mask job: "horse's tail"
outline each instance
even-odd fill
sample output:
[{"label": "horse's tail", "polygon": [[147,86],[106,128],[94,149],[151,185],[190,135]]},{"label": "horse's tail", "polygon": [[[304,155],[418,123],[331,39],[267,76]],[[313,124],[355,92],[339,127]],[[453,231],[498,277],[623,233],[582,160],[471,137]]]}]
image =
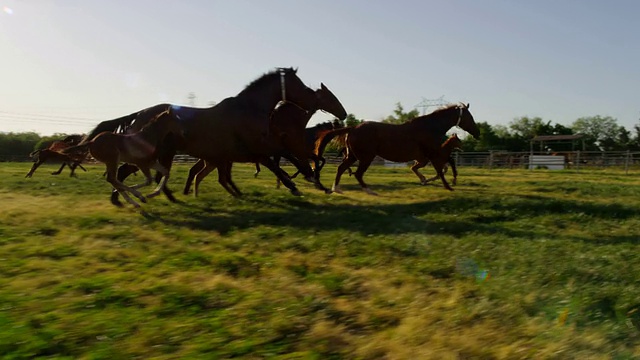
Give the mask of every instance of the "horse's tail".
[{"label": "horse's tail", "polygon": [[320,132],[318,138],[316,139],[314,152],[316,155],[321,157],[328,143],[335,137],[341,135],[347,134],[355,127],[346,127],[342,128]]},{"label": "horse's tail", "polygon": [[69,147],[61,150],[59,153],[66,155],[73,159],[75,161],[81,161],[85,159],[88,153],[88,148],[92,142],[85,142],[85,143]]}]

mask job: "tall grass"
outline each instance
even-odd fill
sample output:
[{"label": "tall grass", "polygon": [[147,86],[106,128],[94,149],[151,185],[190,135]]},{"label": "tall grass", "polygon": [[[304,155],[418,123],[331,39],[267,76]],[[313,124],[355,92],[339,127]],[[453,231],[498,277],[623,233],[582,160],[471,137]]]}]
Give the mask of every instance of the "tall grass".
[{"label": "tall grass", "polygon": [[[102,166],[92,166],[75,178],[48,175],[46,165],[30,179],[23,179],[30,164],[2,163],[0,185],[0,353],[5,358],[136,358],[411,359],[585,359],[630,359],[640,356],[640,296],[639,275],[640,174],[606,171],[509,171],[462,168],[456,192],[445,191],[439,183],[422,187],[408,169],[373,167],[365,177],[379,196],[363,194],[353,178],[343,177],[344,195],[326,195],[299,181],[304,197],[293,197],[285,189],[276,190],[274,177],[267,172],[254,179],[251,165],[235,164],[234,179],[246,196],[236,200],[223,191],[213,175],[202,183],[200,197],[177,195],[181,202],[174,204],[161,197],[152,199],[139,211],[111,206]],[[181,191],[188,166],[176,165],[169,186]],[[328,185],[336,168],[328,166],[322,177]]]}]

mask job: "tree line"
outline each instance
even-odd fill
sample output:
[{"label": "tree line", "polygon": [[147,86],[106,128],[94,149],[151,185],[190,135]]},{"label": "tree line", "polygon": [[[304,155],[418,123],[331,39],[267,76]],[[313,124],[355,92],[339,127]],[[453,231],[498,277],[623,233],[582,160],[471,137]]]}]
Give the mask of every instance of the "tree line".
[{"label": "tree line", "polygon": [[[469,136],[463,142],[463,151],[487,151],[492,150],[515,151],[529,151],[531,139],[536,136],[547,135],[569,135],[582,134],[583,136],[578,145],[569,143],[545,143],[545,151],[569,151],[575,146],[575,150],[582,150],[582,139],[586,151],[640,151],[640,123],[635,125],[629,130],[617,123],[617,119],[607,116],[596,115],[576,119],[571,125],[567,126],[537,117],[522,116],[514,119],[507,125],[492,125],[487,122],[476,122],[480,130],[480,136],[477,140]],[[47,147],[53,140],[60,140],[70,134],[59,133],[47,136],[42,136],[34,132],[12,133],[0,133],[0,160],[24,160],[32,151]],[[418,109],[405,110],[401,103],[396,103],[395,108],[392,113],[380,121],[387,123],[400,124],[420,115]],[[349,113],[347,118],[341,123],[345,126],[354,126],[364,121]],[[336,152],[340,149],[330,146],[326,150],[330,152]]]}]

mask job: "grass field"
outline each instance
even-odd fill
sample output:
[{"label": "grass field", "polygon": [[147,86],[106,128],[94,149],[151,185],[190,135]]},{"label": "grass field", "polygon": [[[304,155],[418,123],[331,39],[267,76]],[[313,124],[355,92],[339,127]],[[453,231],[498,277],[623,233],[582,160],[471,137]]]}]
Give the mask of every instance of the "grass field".
[{"label": "grass field", "polygon": [[[365,177],[379,196],[366,195],[348,175],[343,178],[344,195],[326,195],[297,180],[304,197],[293,197],[285,189],[276,190],[274,177],[266,171],[254,180],[252,165],[236,164],[233,178],[246,196],[236,200],[221,189],[214,173],[202,184],[200,197],[177,195],[181,202],[174,205],[161,196],[143,204],[144,212],[110,205],[110,187],[102,177],[103,166],[91,166],[77,178],[49,175],[55,166],[42,166],[31,179],[24,179],[30,163],[0,163],[0,356],[7,359],[46,358],[117,359],[215,359],[219,358],[276,359],[640,359],[640,251],[640,173],[627,175],[614,170],[573,172],[462,169],[456,192],[445,191],[440,184],[422,187],[409,169],[373,167]],[[188,166],[176,165],[169,187],[181,191]],[[322,177],[329,186],[336,167],[327,167]],[[142,182],[141,175],[129,181]]]}]

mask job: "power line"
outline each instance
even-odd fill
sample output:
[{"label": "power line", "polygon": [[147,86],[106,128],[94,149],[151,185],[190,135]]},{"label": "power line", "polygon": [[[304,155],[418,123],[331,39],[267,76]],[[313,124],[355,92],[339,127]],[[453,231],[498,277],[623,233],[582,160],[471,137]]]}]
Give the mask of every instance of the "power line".
[{"label": "power line", "polygon": [[429,107],[440,107],[444,106],[448,104],[448,102],[444,100],[444,94],[440,97],[435,99],[428,99],[424,97],[422,97],[422,101],[413,107],[420,108],[422,108],[422,115],[425,115]]}]

